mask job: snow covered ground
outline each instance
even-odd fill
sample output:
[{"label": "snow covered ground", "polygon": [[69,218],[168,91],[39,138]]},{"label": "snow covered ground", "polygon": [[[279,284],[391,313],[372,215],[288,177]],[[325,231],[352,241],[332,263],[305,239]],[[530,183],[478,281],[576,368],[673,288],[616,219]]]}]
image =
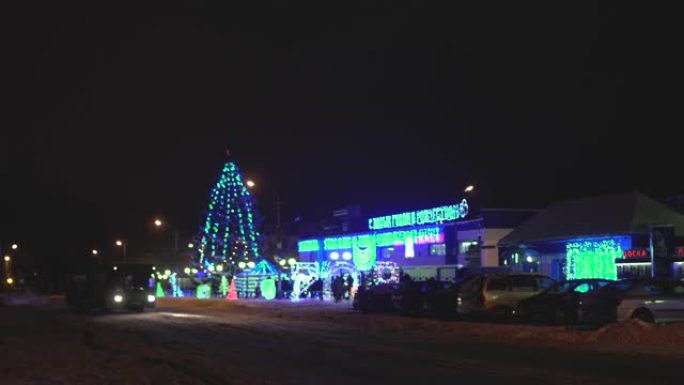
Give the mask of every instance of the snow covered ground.
[{"label": "snow covered ground", "polygon": [[58,298],[38,298],[15,305],[0,306],[0,384],[369,384],[426,383],[477,384],[518,382],[536,384],[615,383],[623,384],[679,382],[682,377],[681,360],[684,356],[684,325],[650,325],[634,322],[612,325],[597,331],[571,331],[563,328],[443,321],[354,312],[347,303],[334,304],[317,301],[285,302],[176,299],[160,299],[157,310],[147,312],[79,315],[68,312]]}]

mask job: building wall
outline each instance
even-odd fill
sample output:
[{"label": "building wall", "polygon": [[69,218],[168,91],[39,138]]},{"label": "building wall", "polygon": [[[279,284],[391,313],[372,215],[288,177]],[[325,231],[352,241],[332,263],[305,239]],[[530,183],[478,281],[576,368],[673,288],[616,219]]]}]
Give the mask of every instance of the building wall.
[{"label": "building wall", "polygon": [[481,262],[483,267],[494,267],[499,266],[499,254],[497,246],[499,240],[510,233],[514,229],[497,229],[494,228],[490,229],[485,229],[484,244],[481,250]]}]

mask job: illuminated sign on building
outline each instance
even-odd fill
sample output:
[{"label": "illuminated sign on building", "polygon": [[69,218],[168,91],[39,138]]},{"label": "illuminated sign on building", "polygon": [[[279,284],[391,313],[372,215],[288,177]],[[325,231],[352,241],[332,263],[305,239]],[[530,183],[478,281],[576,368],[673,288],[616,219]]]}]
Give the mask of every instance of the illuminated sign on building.
[{"label": "illuminated sign on building", "polygon": [[[373,238],[376,247],[397,246],[401,246],[405,245],[407,239],[411,239],[414,245],[440,243],[444,243],[444,234],[441,228],[437,227],[425,227],[416,229],[389,231],[371,234],[366,235]],[[330,251],[351,250],[353,247],[354,238],[362,235],[354,236],[329,237],[323,239],[323,250]],[[312,240],[303,240],[298,243],[298,252],[306,252],[318,251],[321,249],[319,240],[314,239]]]},{"label": "illuminated sign on building", "polygon": [[649,253],[647,249],[633,249],[631,250],[625,250],[623,253],[623,257],[626,258],[645,258],[649,257]]},{"label": "illuminated sign on building", "polygon": [[439,223],[458,220],[466,217],[468,213],[468,204],[465,198],[460,203],[456,204],[409,212],[373,218],[369,218],[369,229],[376,230],[422,225]]},{"label": "illuminated sign on building", "polygon": [[298,251],[301,252],[308,252],[319,251],[320,249],[320,245],[319,241],[314,239],[315,240],[307,240],[299,241],[298,244]]}]

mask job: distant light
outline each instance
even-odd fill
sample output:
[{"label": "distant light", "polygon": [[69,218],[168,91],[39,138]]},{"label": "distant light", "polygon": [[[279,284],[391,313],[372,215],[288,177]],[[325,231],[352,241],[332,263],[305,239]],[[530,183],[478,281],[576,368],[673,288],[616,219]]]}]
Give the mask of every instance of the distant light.
[{"label": "distant light", "polygon": [[115,242],[117,246],[122,246],[123,244],[124,243],[120,240],[116,240],[116,242]]},{"label": "distant light", "polygon": [[339,258],[339,253],[337,252],[331,252],[330,255],[329,254],[331,260],[338,260]]},{"label": "distant light", "polygon": [[119,303],[121,303],[123,300],[123,296],[118,294],[114,296],[114,302]]},{"label": "distant light", "polygon": [[220,272],[223,271],[223,265],[220,265],[220,264],[216,266],[216,270]]},{"label": "distant light", "polygon": [[166,276],[170,276],[171,275],[171,271],[167,269],[167,270],[164,271],[164,275]]},{"label": "distant light", "polygon": [[247,186],[251,188],[255,186],[255,183],[251,180],[247,180],[246,183]]},{"label": "distant light", "polygon": [[350,260],[352,259],[352,255],[351,252],[347,251],[345,251],[344,253],[343,251],[342,258],[345,260]]},{"label": "distant light", "polygon": [[9,262],[11,259],[12,258],[8,255],[5,255],[4,258],[5,262]]},{"label": "distant light", "polygon": [[94,249],[92,251],[93,256],[94,255],[98,255],[98,250]]},{"label": "distant light", "polygon": [[187,247],[189,248],[193,248],[194,246],[194,244],[192,243],[188,243]]},{"label": "distant light", "polygon": [[208,268],[209,271],[211,272],[215,271],[215,269],[214,265],[209,265]]},{"label": "distant light", "polygon": [[297,262],[295,258],[289,258],[288,260],[288,264],[291,265],[295,265]]},{"label": "distant light", "polygon": [[158,227],[162,226],[163,222],[159,219],[156,219],[154,220],[154,224],[157,228]]},{"label": "distant light", "polygon": [[156,268],[154,265],[152,268],[153,271],[157,269]]},{"label": "distant light", "polygon": [[184,269],[184,273],[187,275],[189,275],[191,273],[191,269],[189,267],[185,267]]},{"label": "distant light", "polygon": [[113,270],[116,271],[118,270],[118,267],[117,266],[113,266]]},{"label": "distant light", "polygon": [[193,274],[194,274],[198,273],[198,269],[194,268],[191,269],[191,270]]},{"label": "distant light", "polygon": [[474,185],[468,185],[465,189],[464,191],[467,193],[474,191],[475,187]]},{"label": "distant light", "polygon": [[531,256],[527,256],[526,259],[526,260],[528,263],[532,263],[534,260],[535,259]]},{"label": "distant light", "polygon": [[241,261],[238,263],[238,267],[241,269],[245,269],[246,265],[247,264],[243,261]]},{"label": "distant light", "polygon": [[13,278],[9,277],[6,280],[6,281],[8,285],[12,285],[14,281]]},{"label": "distant light", "polygon": [[148,295],[147,297],[147,301],[151,303],[156,301],[156,296],[154,295]]},{"label": "distant light", "polygon": [[255,262],[251,261],[250,260],[247,264],[247,266],[251,269],[255,267]]},{"label": "distant light", "polygon": [[281,259],[279,262],[280,265],[283,266],[288,262],[284,259]]},{"label": "distant light", "polygon": [[19,247],[18,246],[15,242],[15,244],[12,244],[11,247],[14,251],[15,250]]}]

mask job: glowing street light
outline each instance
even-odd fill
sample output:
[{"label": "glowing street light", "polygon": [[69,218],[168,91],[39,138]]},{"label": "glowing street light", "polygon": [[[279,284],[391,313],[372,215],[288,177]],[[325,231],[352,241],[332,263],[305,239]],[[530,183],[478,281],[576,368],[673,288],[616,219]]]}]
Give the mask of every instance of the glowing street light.
[{"label": "glowing street light", "polygon": [[120,240],[116,240],[115,244],[119,247],[122,247],[124,262],[125,264],[127,255],[126,248],[126,244],[124,241]]},{"label": "glowing street light", "polygon": [[12,244],[11,247],[14,251],[15,250],[19,247],[18,246],[15,242],[15,244]]},{"label": "glowing street light", "polygon": [[11,257],[9,255],[5,255],[4,257],[4,261],[7,262],[11,261]]},{"label": "glowing street light", "polygon": [[254,182],[251,180],[247,180],[246,183],[247,187],[252,188],[255,186],[255,182]]},{"label": "glowing street light", "polygon": [[474,191],[475,187],[474,185],[469,185],[465,188],[464,192],[467,193]]},{"label": "glowing street light", "polygon": [[194,244],[192,243],[188,243],[187,247],[191,249],[194,248]]},{"label": "glowing street light", "polygon": [[12,285],[14,281],[13,278],[9,277],[6,280],[6,281],[8,285]]},{"label": "glowing street light", "polygon": [[283,266],[288,262],[284,259],[281,259],[279,262],[280,265]]},{"label": "glowing street light", "polygon": [[247,266],[251,269],[255,267],[255,262],[251,261],[250,260],[247,264]]},{"label": "glowing street light", "polygon": [[92,249],[92,255],[98,255],[98,250],[96,249]]},{"label": "glowing street light", "polygon": [[238,267],[241,269],[245,269],[246,265],[247,264],[243,261],[241,261],[238,263]]},{"label": "glowing street light", "polygon": [[154,221],[154,225],[157,227],[161,227],[163,224],[162,220],[160,219],[155,219]]},{"label": "glowing street light", "polygon": [[295,265],[297,261],[296,260],[295,258],[289,258],[288,260],[288,264],[291,266]]}]

